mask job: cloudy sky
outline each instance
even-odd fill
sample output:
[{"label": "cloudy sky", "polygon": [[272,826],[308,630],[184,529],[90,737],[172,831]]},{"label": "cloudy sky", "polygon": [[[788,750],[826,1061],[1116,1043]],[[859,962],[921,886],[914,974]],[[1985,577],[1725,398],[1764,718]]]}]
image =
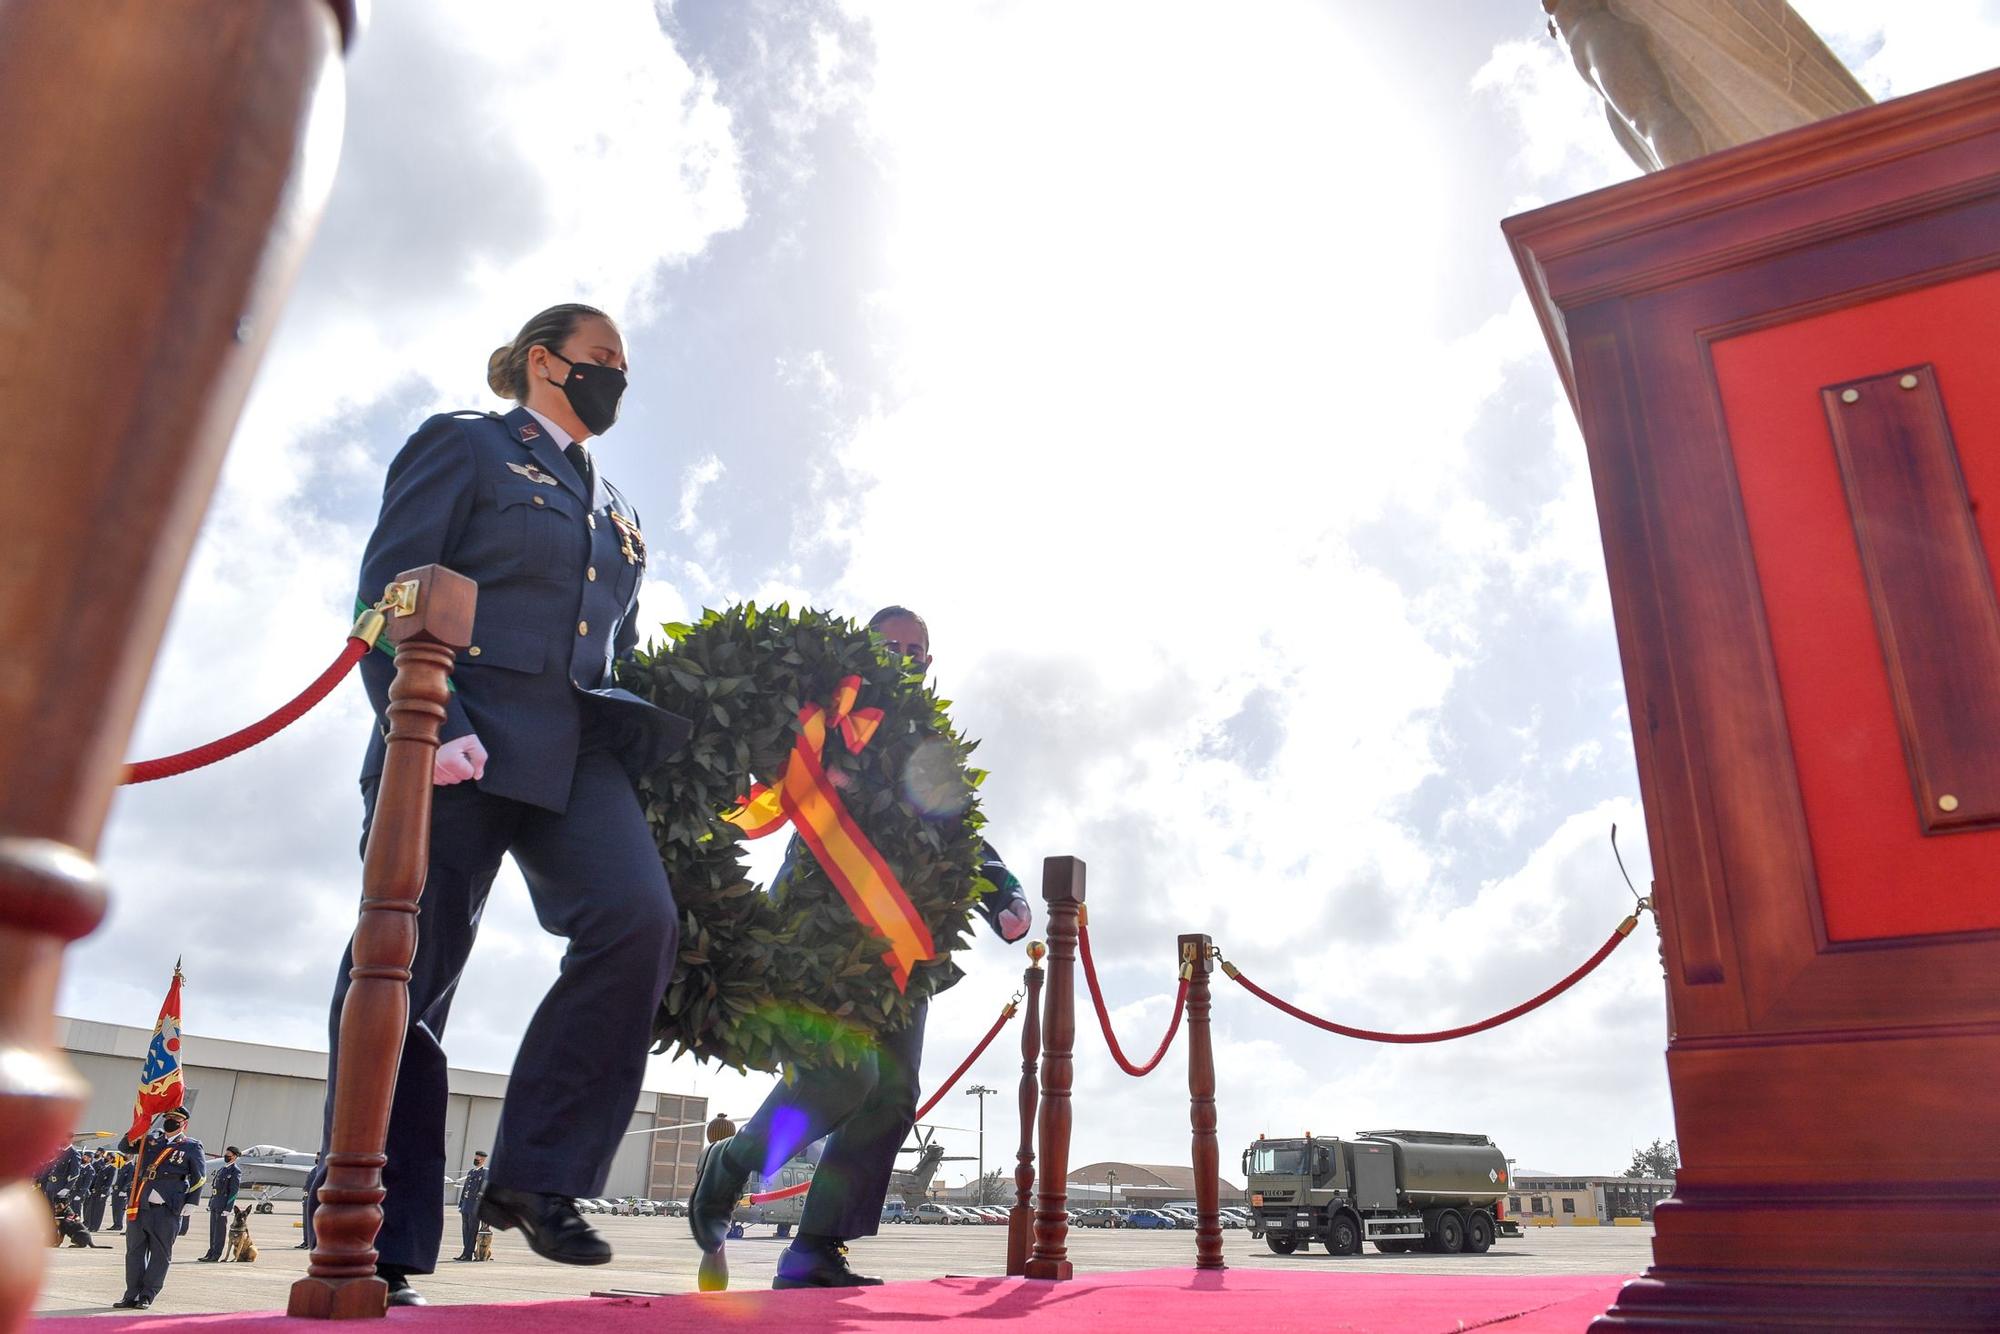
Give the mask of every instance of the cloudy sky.
[{"label": "cloudy sky", "polygon": [[[598,457],[644,514],[654,560],[641,611],[653,623],[754,597],[866,612],[899,601],[929,616],[941,689],[982,749],[992,836],[1031,887],[1047,854],[1083,857],[1104,976],[1125,1045],[1149,1051],[1170,1008],[1175,933],[1205,930],[1266,986],[1357,1025],[1431,1029],[1486,1015],[1542,988],[1589,953],[1630,906],[1606,838],[1615,821],[1635,880],[1648,878],[1643,823],[1584,452],[1497,227],[1503,216],[1633,175],[1532,0],[977,3],[430,1],[380,5],[349,64],[346,139],[329,208],[239,429],[130,749],[136,758],[203,742],[287,698],[338,649],[387,459],[428,412],[497,406],[483,382],[485,354],[543,305],[582,298],[620,315],[634,368],[625,414]],[[118,897],[106,926],[70,953],[62,1013],[149,1026],[176,954],[185,956],[191,1033],[323,1048],[326,995],[355,910],[364,696],[352,683],[303,723],[244,759],[120,795],[103,852]],[[1486,1132],[1527,1167],[1615,1173],[1635,1147],[1672,1134],[1656,936],[1649,922],[1603,970],[1553,1007],[1501,1031],[1443,1047],[1367,1047],[1299,1027],[1217,978],[1224,1166],[1258,1133],[1342,1132],[1388,1124]],[[2000,3],[1795,0],[1878,97],[1908,93],[1995,63]],[[560,954],[506,870],[449,1026],[453,1063],[503,1071]],[[1079,1038],[1075,1160],[1188,1161],[1185,1086],[1174,1064],[1142,1084],[1118,1074],[1087,1024]],[[1020,953],[984,937],[930,1018],[928,1069],[949,1071],[1019,980]],[[769,1082],[657,1058],[649,1081],[745,1114]],[[972,1075],[1011,1092],[1019,1064],[1004,1042]],[[937,1120],[969,1128],[975,1109],[955,1094]]]}]

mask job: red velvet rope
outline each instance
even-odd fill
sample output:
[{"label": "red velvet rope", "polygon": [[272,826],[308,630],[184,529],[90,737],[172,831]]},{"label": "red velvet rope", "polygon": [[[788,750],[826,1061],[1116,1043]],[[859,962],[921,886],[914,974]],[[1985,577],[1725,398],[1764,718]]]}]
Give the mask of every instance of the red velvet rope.
[{"label": "red velvet rope", "polygon": [[[913,1120],[922,1121],[965,1074],[991,1044],[1016,1012],[1015,1003],[1009,1002],[979,1043],[951,1074],[916,1111]],[[746,1198],[748,1204],[761,1204],[805,1194],[813,1183],[809,1180],[780,1190],[752,1194]]]},{"label": "red velvet rope", "polygon": [[1153,1056],[1142,1066],[1134,1066],[1122,1051],[1111,1025],[1106,1005],[1102,995],[1090,946],[1087,924],[1079,921],[1079,952],[1088,988],[1101,1028],[1114,1061],[1128,1075],[1142,1077],[1150,1073],[1159,1065],[1178,1030],[1184,1013],[1189,981],[1185,976],[1180,980],[1168,1028]]},{"label": "red velvet rope", "polygon": [[1276,1008],[1315,1027],[1347,1037],[1373,1042],[1413,1044],[1444,1041],[1471,1035],[1506,1023],[1539,1007],[1563,993],[1601,964],[1630,933],[1637,920],[1628,917],[1589,959],[1560,981],[1533,998],[1484,1020],[1452,1029],[1423,1033],[1389,1033],[1350,1027],[1315,1016],[1265,991],[1233,966],[1225,965],[1225,972],[1246,989]]},{"label": "red velvet rope", "polygon": [[360,638],[350,637],[338,658],[298,696],[266,718],[219,740],[167,757],[127,764],[120,785],[133,785],[178,775],[218,762],[257,745],[287,727],[324,699],[370,649],[370,645]]}]

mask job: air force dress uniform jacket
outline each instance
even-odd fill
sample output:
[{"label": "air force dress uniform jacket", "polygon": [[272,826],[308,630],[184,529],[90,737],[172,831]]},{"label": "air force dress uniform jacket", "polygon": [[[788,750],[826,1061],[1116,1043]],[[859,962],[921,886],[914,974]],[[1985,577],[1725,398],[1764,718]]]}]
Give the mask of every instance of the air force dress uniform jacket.
[{"label": "air force dress uniform jacket", "polygon": [[[637,645],[636,605],[647,555],[638,515],[620,492],[599,476],[586,483],[535,415],[520,406],[505,414],[461,413],[433,416],[419,428],[390,466],[379,520],[361,566],[361,597],[371,604],[402,570],[443,563],[479,585],[472,644],[459,653],[441,741],[476,734],[490,757],[479,790],[561,813],[568,803],[576,758],[586,740],[611,750],[635,779],[680,746],[689,724],[610,684],[613,663]],[[360,670],[379,719],[385,718],[393,659],[377,652],[364,659]],[[384,729],[379,726],[364,759],[363,783],[380,775],[385,751]]]}]

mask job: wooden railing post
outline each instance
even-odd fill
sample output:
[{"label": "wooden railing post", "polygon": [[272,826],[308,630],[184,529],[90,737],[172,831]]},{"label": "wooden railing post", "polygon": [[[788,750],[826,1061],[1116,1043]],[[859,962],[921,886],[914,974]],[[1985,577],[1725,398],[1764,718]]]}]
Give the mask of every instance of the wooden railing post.
[{"label": "wooden railing post", "polygon": [[342,1006],[330,1135],[314,1221],[316,1243],[308,1274],[292,1286],[287,1314],[321,1319],[385,1315],[388,1286],[376,1275],[375,1240],[382,1222],[384,1152],[397,1071],[408,1022],[408,987],[417,939],[419,904],[428,866],[433,762],[446,712],[448,682],[457,651],[470,643],[476,597],[474,582],[440,566],[427,566],[398,576],[409,602],[389,615],[387,637],[395,646],[396,674],[389,693],[387,750],[365,856],[359,918],[352,945],[351,984]]},{"label": "wooden railing post", "polygon": [[1035,1183],[1034,1150],[1041,1045],[1040,1006],[1043,978],[1041,962],[1048,950],[1038,942],[1029,944],[1030,966],[1024,971],[1024,1017],[1021,1041],[1022,1071],[1018,1093],[1020,1136],[1015,1173],[1016,1201],[1009,1215],[1006,1275],[1023,1276],[1031,1246],[1034,1210],[1030,1199]]},{"label": "wooden railing post", "polygon": [[1072,1121],[1071,1096],[1075,1034],[1075,968],[1079,914],[1085,898],[1085,865],[1074,857],[1053,857],[1045,859],[1043,888],[1047,917],[1048,952],[1039,1120],[1039,1181],[1032,1253],[1024,1268],[1028,1278],[1067,1280],[1074,1270],[1067,1258],[1067,1180]]},{"label": "wooden railing post", "polygon": [[1196,1269],[1217,1270],[1225,1268],[1219,1209],[1219,1156],[1215,1100],[1216,1082],[1210,1023],[1213,946],[1208,935],[1193,934],[1179,936],[1181,975],[1187,978],[1186,1018],[1188,1041],[1188,1083],[1191,1105],[1192,1153],[1197,1220],[1196,1241]]},{"label": "wooden railing post", "polygon": [[[186,0],[172,5],[11,0],[0,4],[0,183],[0,400],[15,428],[5,453],[15,484],[0,490],[0,621],[6,640],[0,683],[0,1082],[0,1332],[25,1327],[48,1255],[49,1208],[28,1179],[77,1126],[86,1090],[54,1045],[54,1005],[66,946],[100,922],[107,902],[93,859],[156,652],[243,399],[331,183],[341,107],[340,44],[353,7],[320,0]],[[245,603],[236,622],[247,640],[260,633],[259,608]],[[150,966],[166,975],[175,947],[164,940]]]}]

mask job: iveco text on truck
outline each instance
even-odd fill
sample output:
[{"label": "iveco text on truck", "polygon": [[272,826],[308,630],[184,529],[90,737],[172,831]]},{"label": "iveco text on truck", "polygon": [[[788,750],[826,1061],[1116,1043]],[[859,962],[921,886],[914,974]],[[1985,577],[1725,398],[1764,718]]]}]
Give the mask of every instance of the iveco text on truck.
[{"label": "iveco text on truck", "polygon": [[1260,1139],[1245,1151],[1243,1162],[1252,1209],[1252,1236],[1261,1235],[1274,1253],[1289,1254],[1318,1240],[1334,1255],[1356,1255],[1367,1241],[1386,1254],[1424,1248],[1437,1253],[1484,1252],[1491,1246],[1503,1218],[1508,1166],[1504,1155],[1485,1136],[1438,1132],[1391,1130],[1360,1133],[1351,1138]]}]

